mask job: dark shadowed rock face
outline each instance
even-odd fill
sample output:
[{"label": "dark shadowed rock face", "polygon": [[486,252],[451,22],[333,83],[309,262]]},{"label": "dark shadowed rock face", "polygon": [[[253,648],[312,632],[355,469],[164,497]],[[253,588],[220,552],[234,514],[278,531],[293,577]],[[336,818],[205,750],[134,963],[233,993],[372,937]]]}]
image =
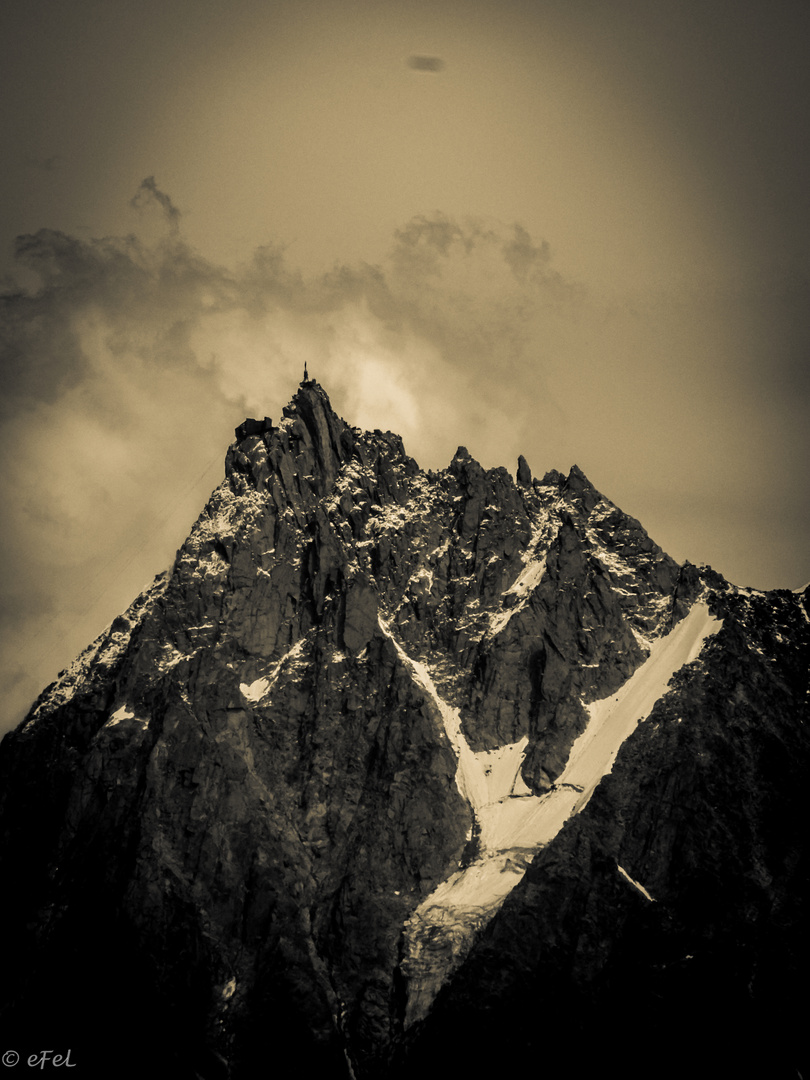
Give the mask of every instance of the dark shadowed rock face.
[{"label": "dark shadowed rock face", "polygon": [[[503,468],[485,472],[463,447],[440,474],[424,474],[392,433],[362,432],[336,417],[317,382],[303,383],[279,422],[245,421],[227,454],[225,474],[170,568],[40,697],[25,722],[0,745],[5,951],[3,1034],[7,1045],[74,1045],[89,1075],[143,1075],[156,1059],[176,1076],[253,1078],[264,1074],[368,1078],[440,1075],[449,1061],[468,1068],[505,1062],[530,1072],[569,1061],[568,1047],[632,1024],[668,1040],[682,1021],[708,1034],[707,1010],[719,1001],[758,1024],[757,1047],[778,1036],[789,1068],[799,1016],[787,990],[805,962],[807,877],[800,778],[807,766],[807,596],[736,589],[706,569],[677,565],[577,470],[536,480],[522,457],[515,482]],[[621,720],[642,721],[617,748],[616,765],[591,794],[570,769],[571,745],[604,714],[607,733]],[[654,695],[649,671],[667,653],[670,665]]]}]

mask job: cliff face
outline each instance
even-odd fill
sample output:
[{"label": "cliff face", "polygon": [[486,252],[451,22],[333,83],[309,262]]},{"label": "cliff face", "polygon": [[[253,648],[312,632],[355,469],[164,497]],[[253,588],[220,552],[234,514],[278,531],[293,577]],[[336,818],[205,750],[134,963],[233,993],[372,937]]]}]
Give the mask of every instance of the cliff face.
[{"label": "cliff face", "polygon": [[644,722],[622,746],[612,771],[597,787],[590,802],[532,861],[523,879],[479,937],[465,964],[440,992],[425,1020],[406,1032],[389,1075],[401,1080],[450,1063],[463,1075],[489,1076],[505,1067],[517,1074],[604,1070],[606,1063],[659,1078],[735,1076],[793,1078],[807,1073],[806,994],[802,988],[810,947],[806,914],[810,892],[805,799],[808,757],[808,684],[807,593],[799,606],[791,593],[759,594],[718,587],[709,594],[723,626],[707,641],[699,659],[681,669]]},{"label": "cliff face", "polygon": [[807,764],[807,597],[737,590],[709,571],[677,565],[628,517],[597,493],[578,469],[534,480],[523,458],[514,481],[503,468],[486,472],[461,448],[441,474],[422,473],[394,434],[354,430],[335,415],[322,388],[304,382],[278,424],[246,421],[226,457],[226,472],[172,566],[36,703],[28,719],[0,745],[3,823],[4,922],[10,943],[3,1030],[80,1047],[88,1066],[102,1068],[110,1046],[125,1045],[137,1071],[150,1059],[136,1031],[164,1041],[176,1075],[253,1077],[294,1047],[296,1067],[364,1080],[431,1070],[452,1031],[470,1051],[476,1029],[503,1040],[519,1015],[523,1064],[534,1062],[532,1019],[540,1008],[572,1017],[603,1009],[614,990],[679,1001],[707,970],[767,1018],[781,999],[774,989],[795,959],[806,872],[796,824],[798,771]]}]

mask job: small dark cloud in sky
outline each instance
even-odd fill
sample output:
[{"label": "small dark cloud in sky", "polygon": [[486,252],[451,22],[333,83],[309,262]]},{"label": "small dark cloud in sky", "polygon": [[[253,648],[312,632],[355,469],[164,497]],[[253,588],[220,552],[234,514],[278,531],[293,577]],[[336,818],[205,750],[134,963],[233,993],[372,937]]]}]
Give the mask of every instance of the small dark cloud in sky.
[{"label": "small dark cloud in sky", "polygon": [[142,181],[135,195],[131,200],[130,205],[137,209],[152,201],[157,202],[161,208],[172,230],[177,230],[181,213],[179,209],[173,204],[171,198],[158,188],[154,176],[149,176]]},{"label": "small dark cloud in sky", "polygon": [[544,240],[540,246],[535,245],[526,229],[516,222],[513,227],[513,238],[503,248],[503,257],[519,281],[524,282],[531,271],[547,263],[550,257],[550,248],[548,242]]},{"label": "small dark cloud in sky", "polygon": [[408,65],[413,69],[419,71],[438,72],[444,68],[444,61],[438,57],[419,55],[411,55],[408,60]]}]

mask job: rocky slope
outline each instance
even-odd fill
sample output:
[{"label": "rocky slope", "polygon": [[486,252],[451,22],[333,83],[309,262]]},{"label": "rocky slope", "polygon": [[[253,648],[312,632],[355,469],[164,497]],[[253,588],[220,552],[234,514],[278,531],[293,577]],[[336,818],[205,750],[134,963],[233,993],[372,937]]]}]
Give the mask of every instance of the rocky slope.
[{"label": "rocky slope", "polygon": [[176,1076],[244,1078],[314,1072],[363,1080],[443,1072],[445,1056],[474,1076],[510,1055],[516,1068],[534,1069],[582,1052],[582,1039],[630,1022],[669,1039],[678,1021],[706,1021],[703,1003],[726,1001],[765,1047],[778,1037],[786,1069],[796,1068],[795,1016],[784,988],[805,961],[807,875],[798,780],[807,763],[808,595],[738,590],[707,569],[677,565],[575,469],[534,479],[522,458],[514,480],[503,468],[485,472],[462,447],[441,473],[423,473],[391,432],[360,432],[335,415],[321,386],[303,382],[280,422],[245,421],[227,455],[226,473],[171,567],[39,698],[26,721],[0,744],[4,928],[8,942],[2,1032],[35,1047],[44,1040],[75,1047],[87,1071],[149,1067],[158,1043]]}]

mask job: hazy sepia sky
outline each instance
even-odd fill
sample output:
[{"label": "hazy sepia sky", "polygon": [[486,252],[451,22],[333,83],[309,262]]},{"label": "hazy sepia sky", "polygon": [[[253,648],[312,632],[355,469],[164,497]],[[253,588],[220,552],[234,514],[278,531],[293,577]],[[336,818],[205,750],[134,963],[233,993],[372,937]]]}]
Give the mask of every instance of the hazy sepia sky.
[{"label": "hazy sepia sky", "polygon": [[604,494],[637,518],[674,558],[709,563],[741,586],[796,588],[807,580],[810,219],[810,6],[803,0],[463,0],[402,5],[384,0],[5,0],[0,9],[3,159],[0,206],[2,377],[0,504],[3,510],[1,730],[18,721],[32,699],[172,558],[221,473],[225,450],[244,415],[279,415],[301,377],[304,359],[349,423],[397,430],[422,467],[442,468],[462,443],[486,466],[514,466],[522,452],[537,475],[577,463]]}]

